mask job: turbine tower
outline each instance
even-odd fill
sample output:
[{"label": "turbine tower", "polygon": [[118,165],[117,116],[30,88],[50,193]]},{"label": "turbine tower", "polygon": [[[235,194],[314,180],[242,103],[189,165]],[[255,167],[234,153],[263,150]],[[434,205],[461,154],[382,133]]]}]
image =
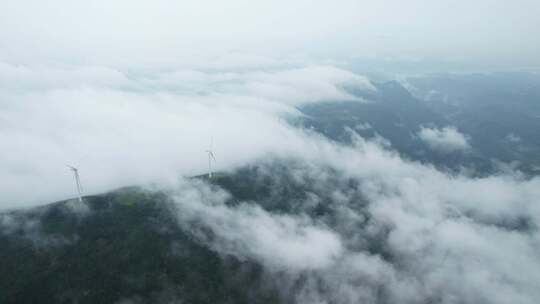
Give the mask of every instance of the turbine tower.
[{"label": "turbine tower", "polygon": [[77,168],[69,165],[66,165],[69,169],[73,171],[75,181],[78,195],[78,199],[81,203],[82,201],[82,189],[80,181],[79,173]]},{"label": "turbine tower", "polygon": [[208,155],[208,178],[211,179],[213,175],[212,168],[212,160],[213,160],[215,164],[216,160],[214,154],[212,150],[213,143],[213,139],[212,138],[210,147],[206,152]]}]

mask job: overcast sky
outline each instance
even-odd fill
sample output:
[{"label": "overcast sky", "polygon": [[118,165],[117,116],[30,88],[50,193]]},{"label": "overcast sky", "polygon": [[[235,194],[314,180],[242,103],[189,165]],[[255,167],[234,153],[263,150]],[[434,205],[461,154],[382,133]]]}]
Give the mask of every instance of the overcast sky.
[{"label": "overcast sky", "polygon": [[400,1],[391,0],[373,1],[351,0],[317,1],[298,0],[294,1],[274,0],[249,1],[245,0],[216,1],[210,0],[184,1],[29,1],[25,0],[5,1],[0,2],[0,60],[15,63],[39,63],[50,62],[66,64],[75,63],[139,65],[143,62],[192,61],[202,54],[210,56],[220,55],[224,52],[242,52],[267,56],[309,57],[318,56],[336,60],[347,57],[370,57],[415,60],[427,58],[441,60],[461,60],[489,65],[531,67],[540,64],[540,36],[535,33],[540,27],[540,2],[535,0],[474,0],[436,1],[422,0]]}]

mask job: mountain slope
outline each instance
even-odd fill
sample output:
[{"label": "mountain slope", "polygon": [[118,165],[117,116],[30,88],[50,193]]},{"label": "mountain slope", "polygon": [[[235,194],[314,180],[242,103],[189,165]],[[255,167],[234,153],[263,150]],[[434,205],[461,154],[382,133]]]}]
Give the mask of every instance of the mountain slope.
[{"label": "mountain slope", "polygon": [[[1,215],[0,249],[0,268],[5,275],[0,276],[0,303],[114,303],[124,300],[128,303],[169,303],[180,299],[188,303],[276,303],[276,291],[265,285],[264,289],[259,286],[261,279],[260,266],[248,261],[241,261],[231,256],[220,256],[181,230],[176,221],[171,204],[163,193],[154,193],[135,188],[128,188],[101,195],[84,198],[88,211],[76,201],[64,201],[22,212],[14,212]],[[256,293],[257,297],[253,298],[252,293]]]}]

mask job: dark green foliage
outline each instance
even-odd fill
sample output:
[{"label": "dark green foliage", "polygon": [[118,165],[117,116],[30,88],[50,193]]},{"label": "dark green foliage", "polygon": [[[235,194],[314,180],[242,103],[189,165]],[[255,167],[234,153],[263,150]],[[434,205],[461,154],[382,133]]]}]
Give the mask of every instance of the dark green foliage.
[{"label": "dark green foliage", "polygon": [[[84,198],[90,209],[89,214],[78,215],[68,208],[65,201],[19,215],[20,222],[40,218],[39,233],[33,237],[41,238],[42,245],[33,243],[25,233],[0,233],[0,303],[112,303],[122,300],[131,300],[135,303],[151,303],[181,300],[187,303],[277,303],[278,299],[276,290],[261,285],[261,267],[249,261],[241,262],[232,257],[222,257],[197,242],[179,228],[169,202],[163,194],[146,192],[135,188],[129,188],[103,195]],[[50,239],[64,239],[65,242],[43,243]]]},{"label": "dark green foliage", "polygon": [[[167,303],[178,299],[186,303],[293,303],[295,290],[303,288],[306,278],[302,275],[288,283],[288,289],[284,289],[275,272],[270,273],[256,262],[216,253],[179,224],[175,206],[164,193],[143,191],[137,188],[126,188],[98,196],[85,197],[86,212],[69,206],[75,201],[57,203],[16,214],[18,222],[32,221],[40,223],[32,230],[0,231],[0,272],[12,274],[0,277],[0,303],[112,303],[128,299],[135,303]],[[217,174],[211,179],[202,176],[197,178],[210,182],[211,186],[222,188],[231,193],[231,199],[226,203],[233,207],[241,203],[256,204],[273,214],[307,215],[324,225],[334,227],[338,225],[339,215],[332,200],[332,192],[337,191],[347,192],[349,207],[366,216],[366,221],[342,233],[359,233],[370,219],[364,210],[367,203],[360,194],[358,181],[344,179],[330,168],[315,170],[304,162],[292,160],[277,160],[243,168],[230,174]],[[353,245],[390,259],[381,245],[387,235],[377,235],[378,240]]]}]

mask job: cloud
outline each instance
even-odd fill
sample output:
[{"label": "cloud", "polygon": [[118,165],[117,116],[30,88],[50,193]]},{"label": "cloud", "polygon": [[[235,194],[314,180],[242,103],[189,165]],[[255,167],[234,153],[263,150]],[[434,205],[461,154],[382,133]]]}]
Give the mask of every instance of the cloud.
[{"label": "cloud", "polygon": [[373,128],[368,122],[364,123],[360,123],[355,126],[355,129],[359,131],[364,131],[369,130]]},{"label": "cloud", "polygon": [[268,274],[283,284],[283,290],[293,292],[296,303],[359,303],[382,303],[389,302],[422,303],[431,301],[477,303],[534,303],[539,295],[535,284],[539,279],[540,261],[536,254],[540,239],[537,228],[540,222],[538,201],[540,185],[538,178],[524,180],[520,176],[504,175],[475,178],[441,172],[432,167],[404,160],[397,154],[378,144],[355,137],[353,147],[338,146],[313,137],[309,147],[316,153],[292,152],[284,158],[262,160],[256,163],[257,170],[249,172],[250,187],[255,191],[264,185],[272,184],[272,191],[256,200],[229,204],[230,194],[197,182],[190,185],[183,182],[174,196],[180,224],[218,252],[260,262]]},{"label": "cloud", "polygon": [[425,127],[421,127],[417,134],[418,138],[428,145],[429,148],[435,151],[443,153],[449,153],[461,151],[461,152],[466,151],[470,149],[469,138],[465,135],[461,133],[454,127],[445,127],[440,129],[434,128]]},{"label": "cloud", "polygon": [[[46,208],[39,208],[28,212],[4,212],[0,213],[0,236],[18,236],[19,240],[27,243],[38,249],[49,249],[53,247],[61,247],[69,244],[73,244],[77,242],[79,238],[77,235],[68,235],[45,232],[41,220],[47,210]],[[86,207],[72,202],[68,202],[72,205],[66,207],[66,209],[59,209],[60,212],[68,212],[72,215],[77,216],[88,212]],[[75,205],[78,209],[73,209]]]},{"label": "cloud", "polygon": [[518,136],[512,133],[509,133],[509,135],[508,133],[506,137],[505,135],[505,140],[506,140],[512,143],[520,143],[521,141],[521,137]]},{"label": "cloud", "polygon": [[204,242],[208,242],[217,250],[222,253],[235,255],[243,259],[248,258],[260,261],[265,265],[283,270],[295,271],[325,268],[331,265],[333,259],[340,255],[343,249],[339,237],[325,227],[320,227],[307,216],[282,215],[269,213],[259,206],[251,204],[241,204],[234,207],[229,207],[224,203],[228,197],[227,193],[220,191],[215,192],[202,182],[191,182],[183,185],[177,190],[174,199],[179,202],[177,212],[179,216],[179,224],[189,229],[200,227],[195,225],[202,222],[206,223],[203,227],[212,231],[212,236],[205,235],[205,230],[195,230],[195,234]]}]

